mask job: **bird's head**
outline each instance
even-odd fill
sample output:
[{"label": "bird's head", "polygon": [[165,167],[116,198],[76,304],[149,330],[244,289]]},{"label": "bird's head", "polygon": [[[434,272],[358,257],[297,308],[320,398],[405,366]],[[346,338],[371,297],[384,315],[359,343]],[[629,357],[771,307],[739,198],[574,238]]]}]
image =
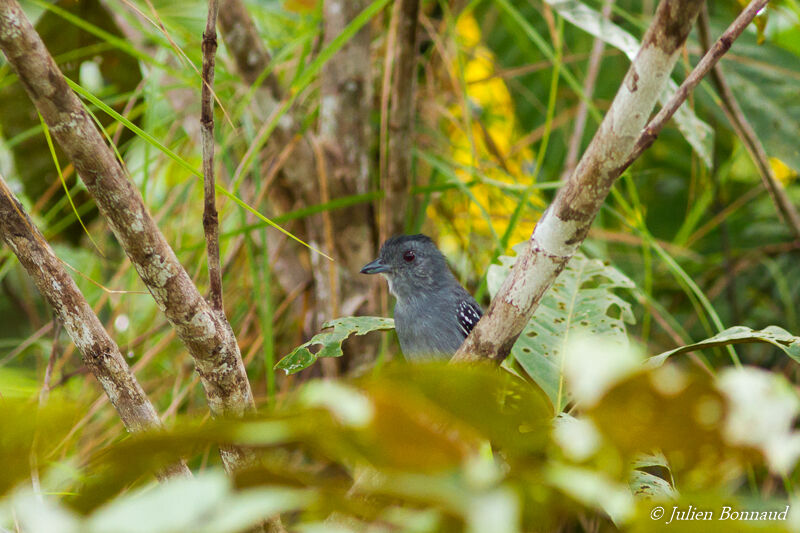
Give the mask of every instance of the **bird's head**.
[{"label": "bird's head", "polygon": [[383,274],[389,283],[390,292],[400,299],[405,299],[426,292],[430,292],[447,282],[452,275],[443,256],[430,237],[422,234],[415,235],[400,235],[389,238],[381,247],[378,259],[374,260],[363,267],[360,272],[366,274]]}]

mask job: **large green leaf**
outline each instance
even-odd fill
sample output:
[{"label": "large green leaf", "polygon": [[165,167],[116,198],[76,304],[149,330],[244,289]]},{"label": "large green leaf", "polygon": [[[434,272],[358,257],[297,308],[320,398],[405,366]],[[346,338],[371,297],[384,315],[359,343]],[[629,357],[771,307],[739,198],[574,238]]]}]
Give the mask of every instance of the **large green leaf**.
[{"label": "large green leaf", "polygon": [[[350,335],[363,335],[373,331],[394,329],[394,319],[378,317],[345,317],[326,322],[321,329],[333,328],[333,331],[319,333],[310,340],[298,347],[276,364],[275,368],[284,370],[288,374],[296,373],[308,367],[321,357],[339,357],[343,355],[342,344]],[[323,346],[317,353],[312,353],[308,348],[314,345]]]},{"label": "large green leaf", "polygon": [[[634,286],[633,282],[617,270],[598,260],[591,260],[578,253],[572,258],[551,289],[545,294],[539,306],[512,349],[511,354],[531,377],[546,393],[559,413],[567,401],[561,382],[562,359],[565,345],[580,332],[602,337],[624,346],[628,344],[625,323],[635,323],[630,304],[614,293],[614,289],[623,288],[629,289]],[[515,257],[501,256],[499,265],[490,266],[487,277],[490,293],[493,298],[515,261]],[[513,249],[519,253],[524,244],[518,244]]]},{"label": "large green leaf", "polygon": [[737,326],[727,329],[714,336],[699,342],[676,348],[653,357],[648,360],[648,366],[659,366],[669,357],[673,355],[690,352],[702,349],[744,343],[769,343],[779,348],[796,361],[800,363],[800,337],[795,336],[777,326],[769,326],[761,330],[756,330],[743,326]]},{"label": "large green leaf", "polygon": [[653,453],[642,453],[633,460],[633,467],[628,480],[630,488],[636,498],[648,500],[655,499],[666,499],[673,498],[677,495],[671,470],[665,456],[660,452]]}]

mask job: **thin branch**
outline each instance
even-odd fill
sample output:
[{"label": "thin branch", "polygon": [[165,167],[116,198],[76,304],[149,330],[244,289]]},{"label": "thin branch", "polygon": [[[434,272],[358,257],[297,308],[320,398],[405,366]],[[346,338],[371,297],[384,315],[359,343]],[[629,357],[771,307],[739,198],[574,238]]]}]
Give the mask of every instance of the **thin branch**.
[{"label": "thin branch", "polygon": [[623,170],[629,166],[648,148],[652,145],[663,128],[687,98],[689,94],[711,70],[760,11],[770,0],[753,0],[737,17],[734,21],[718,39],[713,46],[703,57],[672,97],[649,123],[637,140],[634,148],[623,165]]},{"label": "thin branch", "polygon": [[[14,253],[41,293],[54,310],[58,321],[62,324],[81,354],[85,365],[94,375],[118,413],[127,430],[133,432],[162,427],[157,413],[130,369],[116,344],[107,333],[75,283],[13,194],[4,179],[0,175],[0,236]],[[40,399],[43,403],[50,388],[50,375],[57,348],[57,336],[60,328],[55,326],[54,345]],[[160,473],[159,478],[192,475],[184,463],[176,463]]]},{"label": "thin branch", "polygon": [[206,29],[203,34],[202,47],[203,61],[202,72],[201,111],[201,129],[203,160],[204,188],[204,202],[203,225],[205,235],[209,278],[210,305],[218,313],[223,313],[222,285],[220,259],[218,215],[215,202],[214,150],[215,146],[214,139],[213,93],[215,58],[217,47],[216,22],[219,5],[219,0],[209,0]]},{"label": "thin branch", "polygon": [[0,367],[4,366],[8,361],[12,360],[41,338],[45,334],[49,333],[54,326],[53,321],[51,321],[44,325],[19,344],[16,348],[9,353],[2,359],[0,359]]},{"label": "thin branch", "polygon": [[[731,125],[749,153],[759,172],[763,182],[780,216],[789,227],[796,238],[800,238],[800,215],[780,182],[775,175],[765,150],[752,127],[738,104],[726,80],[721,67],[717,63],[711,71],[711,78],[718,91],[721,101],[723,110]],[[705,7],[699,15],[698,32],[702,48],[707,52],[711,49],[709,25],[707,9]]]},{"label": "thin branch", "polygon": [[[78,173],[139,275],[193,357],[204,388],[211,412],[215,415],[241,415],[254,407],[252,394],[235,336],[226,318],[212,309],[200,294],[149,213],[138,191],[131,183],[81,102],[70,88],[40,38],[23,12],[16,0],[0,0],[0,47],[59,144],[74,164]],[[245,451],[228,449],[221,453],[227,469],[235,469],[249,459]]]},{"label": "thin branch", "polygon": [[525,248],[519,255],[512,269],[489,308],[454,357],[455,362],[488,358],[498,363],[505,358],[542,298],[586,237],[590,227],[630,154],[667,81],[702,4],[702,0],[662,0],[650,26],[608,112],[570,179],[559,191],[554,200],[537,224]]},{"label": "thin branch", "polygon": [[53,339],[51,347],[51,351],[45,373],[42,386],[39,395],[39,405],[44,406],[47,402],[51,389],[51,383],[54,365],[60,350],[59,338],[61,333],[61,321],[57,318],[53,318],[54,326]]},{"label": "thin branch", "polygon": [[[339,316],[339,285],[336,266],[336,262],[323,261],[317,256],[312,256],[312,270],[315,278],[317,297],[329,307],[325,310],[318,309],[319,312],[327,313],[329,317],[334,318]],[[310,141],[316,157],[321,202],[326,203],[330,200],[328,170],[327,169],[326,158],[320,142],[311,135]],[[321,213],[323,225],[322,232],[326,250],[330,255],[335,255],[335,246],[333,224],[330,210],[326,210]],[[322,362],[322,372],[324,377],[328,379],[336,377],[338,370],[337,362],[332,358],[324,358]],[[327,279],[323,279],[323,273],[327,273]]]},{"label": "thin branch", "polygon": [[[575,120],[575,124],[570,141],[562,178],[567,179],[571,174],[577,164],[582,139],[588,114],[589,102],[591,101],[604,52],[605,43],[601,38],[595,37],[589,59],[589,64],[583,87],[584,99],[581,100]],[[602,19],[604,23],[609,20],[614,0],[605,0],[602,9]]]}]

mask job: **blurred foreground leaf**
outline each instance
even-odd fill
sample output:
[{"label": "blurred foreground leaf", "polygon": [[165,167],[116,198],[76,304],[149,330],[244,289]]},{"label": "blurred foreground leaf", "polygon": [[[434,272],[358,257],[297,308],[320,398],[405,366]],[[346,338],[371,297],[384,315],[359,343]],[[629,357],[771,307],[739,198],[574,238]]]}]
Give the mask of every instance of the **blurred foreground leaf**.
[{"label": "blurred foreground leaf", "polygon": [[[472,366],[433,363],[391,364],[353,381],[311,381],[272,406],[243,419],[180,422],[172,429],[135,435],[96,451],[93,458],[70,470],[40,461],[41,497],[31,493],[24,478],[29,468],[23,452],[0,450],[0,472],[14,460],[19,466],[19,490],[0,500],[0,528],[18,527],[36,533],[199,531],[209,533],[241,531],[278,512],[290,531],[373,530],[375,525],[415,523],[414,528],[399,526],[402,531],[535,531],[576,530],[579,516],[595,517],[601,529],[627,527],[649,512],[655,501],[676,499],[671,480],[684,496],[693,494],[692,504],[725,499],[727,505],[743,505],[727,488],[741,483],[749,465],[762,472],[763,458],[781,460],[788,470],[797,461],[793,422],[800,404],[788,383],[763,370],[737,370],[718,382],[707,376],[687,374],[671,364],[652,369],[638,365],[638,373],[619,379],[578,417],[563,415],[553,428],[552,408],[543,390],[489,364]],[[212,447],[233,444],[253,449],[254,464],[227,480]],[[200,474],[156,486],[148,472],[181,456]],[[613,344],[598,343],[596,350],[621,350]],[[640,454],[663,449],[663,456]]]},{"label": "blurred foreground leaf", "polygon": [[17,521],[27,533],[169,533],[181,531],[191,531],[195,533],[235,533],[246,530],[279,513],[296,510],[308,506],[314,496],[311,492],[296,489],[263,487],[234,491],[229,478],[221,469],[214,469],[187,479],[176,479],[164,484],[148,486],[123,495],[87,517],[82,518],[51,501],[44,502],[40,497],[26,490],[15,496],[14,506]]},{"label": "blurred foreground leaf", "polygon": [[51,463],[53,450],[67,434],[72,424],[77,420],[81,411],[77,406],[55,401],[40,409],[37,404],[26,401],[0,397],[1,402],[0,411],[0,497],[22,480],[30,477],[32,464],[44,471]]},{"label": "blurred foreground leaf", "polygon": [[367,382],[368,390],[383,390],[396,387],[404,388],[404,396],[398,396],[396,401],[405,402],[404,397],[418,394],[456,419],[478,431],[481,436],[509,453],[524,455],[537,452],[544,447],[552,418],[552,407],[543,391],[537,387],[489,365],[471,366],[432,362],[423,364],[403,364],[393,365]]},{"label": "blurred foreground leaf", "polygon": [[688,374],[670,366],[638,374],[623,381],[607,392],[598,405],[588,410],[587,414],[606,438],[626,461],[635,460],[639,454],[659,450],[664,454],[676,479],[691,479],[692,485],[711,486],[741,474],[743,462],[747,457],[745,450],[728,442],[723,434],[722,429],[728,410],[725,400],[707,376],[699,374]]}]

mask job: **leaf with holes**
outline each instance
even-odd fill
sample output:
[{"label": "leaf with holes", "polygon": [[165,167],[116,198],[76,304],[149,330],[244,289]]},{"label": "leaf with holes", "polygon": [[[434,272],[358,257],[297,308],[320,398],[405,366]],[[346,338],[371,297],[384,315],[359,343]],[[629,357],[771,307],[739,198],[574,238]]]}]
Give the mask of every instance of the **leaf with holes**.
[{"label": "leaf with holes", "polygon": [[785,330],[777,326],[769,326],[761,330],[756,330],[743,326],[736,326],[727,329],[714,336],[696,343],[680,347],[663,353],[648,359],[647,364],[652,367],[659,366],[670,356],[702,349],[743,343],[769,343],[779,348],[795,361],[800,362],[800,337],[794,336]]},{"label": "leaf with holes", "polygon": [[[346,317],[332,320],[323,324],[322,329],[334,329],[331,331],[319,333],[310,340],[298,347],[276,364],[274,368],[283,370],[288,374],[296,373],[310,366],[320,357],[339,357],[343,355],[342,344],[350,335],[364,335],[373,331],[394,329],[394,320],[389,318],[361,316],[363,317]],[[321,349],[315,353],[310,352],[309,347],[314,345],[320,345]]]},{"label": "leaf with holes", "polygon": [[[559,413],[567,402],[561,377],[563,350],[569,340],[582,332],[603,337],[624,346],[628,344],[625,323],[635,323],[630,304],[613,292],[617,288],[631,289],[635,286],[632,281],[616,269],[598,260],[589,259],[580,254],[576,254],[541,301],[539,306],[512,349],[511,354],[527,373],[547,394]],[[501,256],[499,265],[491,265],[487,274],[487,281],[492,298],[496,294],[515,261],[515,257]],[[526,244],[515,245],[514,249],[518,254]]]},{"label": "leaf with holes", "polygon": [[659,452],[640,454],[634,460],[632,466],[633,468],[629,476],[629,487],[636,498],[646,500],[675,498],[677,494],[675,490],[673,476],[667,460],[663,453]]}]

